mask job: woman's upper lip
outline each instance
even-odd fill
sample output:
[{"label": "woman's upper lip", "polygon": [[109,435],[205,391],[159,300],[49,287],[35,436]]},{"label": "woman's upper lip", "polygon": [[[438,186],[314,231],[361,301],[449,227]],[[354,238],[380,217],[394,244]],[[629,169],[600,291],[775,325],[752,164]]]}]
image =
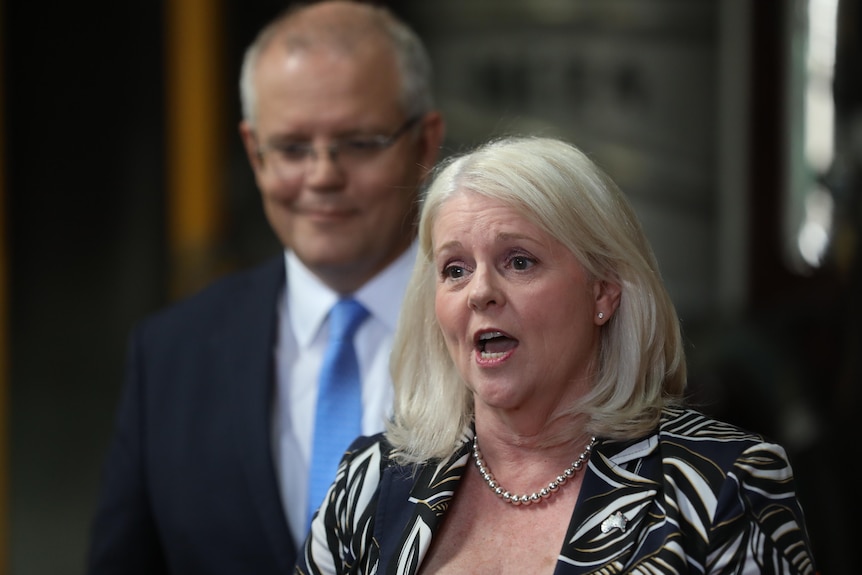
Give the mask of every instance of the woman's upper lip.
[{"label": "woman's upper lip", "polygon": [[475,332],[474,337],[474,343],[478,344],[480,341],[491,339],[495,337],[507,337],[513,339],[512,336],[503,331],[496,328],[484,328],[486,329],[481,329]]},{"label": "woman's upper lip", "polygon": [[518,339],[501,330],[494,328],[478,330],[474,335],[474,348],[479,354],[483,361],[501,361],[519,345]]}]

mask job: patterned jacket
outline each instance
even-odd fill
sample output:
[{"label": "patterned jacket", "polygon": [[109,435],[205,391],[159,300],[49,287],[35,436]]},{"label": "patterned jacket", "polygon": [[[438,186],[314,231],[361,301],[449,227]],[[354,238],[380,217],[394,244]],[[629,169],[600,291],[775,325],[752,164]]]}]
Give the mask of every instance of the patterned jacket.
[{"label": "patterned jacket", "polygon": [[[733,426],[685,409],[666,409],[657,432],[638,440],[622,442],[602,440],[594,447],[555,570],[555,575],[638,573],[815,573],[815,569],[801,507],[796,497],[792,470],[782,447]],[[334,573],[403,575],[416,574],[469,463],[473,430],[465,430],[463,447],[447,462],[415,469],[399,466],[389,459],[390,447],[382,436],[358,439],[344,457],[327,499],[316,517],[296,571],[300,574]]]}]

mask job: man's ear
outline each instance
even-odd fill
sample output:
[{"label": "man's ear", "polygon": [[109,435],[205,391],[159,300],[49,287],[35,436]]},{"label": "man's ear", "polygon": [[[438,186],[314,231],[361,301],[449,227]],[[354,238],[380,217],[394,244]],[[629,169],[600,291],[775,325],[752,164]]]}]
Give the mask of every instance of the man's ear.
[{"label": "man's ear", "polygon": [[423,169],[423,179],[432,170],[437,161],[445,135],[445,122],[440,112],[433,111],[426,114],[422,119],[422,130],[418,162]]},{"label": "man's ear", "polygon": [[608,321],[616,311],[619,306],[621,295],[621,287],[619,283],[608,281],[600,280],[593,283],[594,302],[596,311],[594,318],[594,322],[598,325],[602,325]]},{"label": "man's ear", "polygon": [[258,143],[254,131],[249,123],[245,119],[239,123],[239,132],[249,161],[256,176],[262,167],[258,150]]}]

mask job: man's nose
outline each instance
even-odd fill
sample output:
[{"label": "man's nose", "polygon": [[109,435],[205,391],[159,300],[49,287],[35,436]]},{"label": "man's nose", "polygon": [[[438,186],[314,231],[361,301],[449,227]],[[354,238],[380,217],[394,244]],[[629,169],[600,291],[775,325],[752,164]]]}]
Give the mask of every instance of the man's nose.
[{"label": "man's nose", "polygon": [[344,175],[343,170],[338,161],[338,154],[336,145],[320,145],[313,148],[306,159],[306,178],[311,185],[325,185],[334,182],[340,182]]}]

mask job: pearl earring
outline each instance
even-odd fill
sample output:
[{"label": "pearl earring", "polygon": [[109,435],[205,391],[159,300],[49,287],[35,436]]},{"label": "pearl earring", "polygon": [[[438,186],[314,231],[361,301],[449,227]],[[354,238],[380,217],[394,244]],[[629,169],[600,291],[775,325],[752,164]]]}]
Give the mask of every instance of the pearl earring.
[{"label": "pearl earring", "polygon": [[600,319],[600,320],[604,318],[604,316],[603,312],[598,312],[598,319]]}]

